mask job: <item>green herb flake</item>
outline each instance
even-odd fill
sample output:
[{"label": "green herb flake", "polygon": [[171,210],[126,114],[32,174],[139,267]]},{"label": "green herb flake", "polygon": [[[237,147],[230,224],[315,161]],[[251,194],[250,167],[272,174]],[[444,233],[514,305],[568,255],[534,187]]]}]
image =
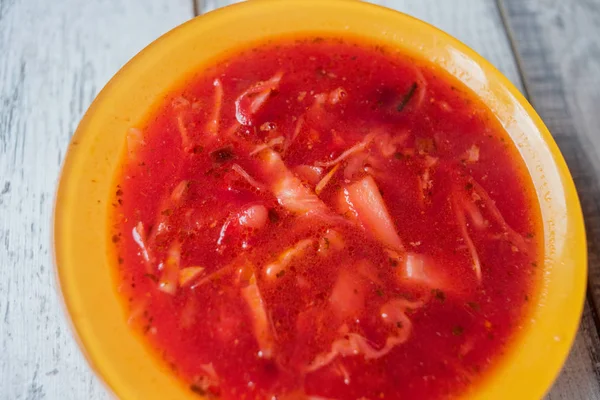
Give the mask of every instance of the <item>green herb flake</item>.
[{"label": "green herb flake", "polygon": [[164,216],[168,216],[167,217],[172,215],[172,210],[170,209],[166,209],[162,211],[161,210],[161,214]]},{"label": "green herb flake", "polygon": [[156,275],[148,273],[147,273],[143,275],[145,276],[145,277],[155,282],[156,284],[158,281],[158,279]]},{"label": "green herb flake", "polygon": [[446,293],[439,289],[433,289],[432,292],[436,299],[443,303],[446,299]]},{"label": "green herb flake", "polygon": [[473,184],[471,183],[467,183],[465,186],[465,190],[470,191],[473,189]]},{"label": "green herb flake", "polygon": [[378,289],[377,288],[376,293],[379,297],[383,297],[384,293],[382,289]]},{"label": "green herb flake", "polygon": [[423,155],[424,154],[430,154],[435,152],[436,150],[436,144],[432,138],[428,138],[418,137],[415,140],[415,147],[419,154]]},{"label": "green herb flake", "polygon": [[390,257],[389,260],[390,265],[394,268],[398,266],[398,262],[397,259]]},{"label": "green herb flake", "polygon": [[271,208],[268,212],[268,217],[271,223],[275,223],[279,222],[280,218],[276,210]]},{"label": "green herb flake", "polygon": [[407,92],[404,96],[400,102],[397,107],[397,111],[399,112],[403,111],[403,110],[414,95],[417,88],[417,83],[413,82]]},{"label": "green herb flake", "polygon": [[276,274],[277,279],[278,278],[280,278],[284,276],[286,272],[285,270],[282,270],[280,271]]},{"label": "green herb flake", "polygon": [[479,303],[472,301],[471,301],[467,303],[468,306],[475,311],[479,311],[480,310],[480,306]]},{"label": "green herb flake", "polygon": [[453,326],[452,333],[455,336],[461,336],[464,332],[464,328],[458,325],[454,327]]},{"label": "green herb flake", "polygon": [[210,153],[210,156],[213,161],[214,162],[218,164],[222,164],[231,160],[235,158],[235,155],[233,151],[233,147],[231,146],[227,146],[222,148],[221,148],[214,151]]},{"label": "green herb flake", "polygon": [[203,152],[204,150],[203,146],[199,145],[197,145],[193,147],[192,152],[195,154],[199,154]]}]

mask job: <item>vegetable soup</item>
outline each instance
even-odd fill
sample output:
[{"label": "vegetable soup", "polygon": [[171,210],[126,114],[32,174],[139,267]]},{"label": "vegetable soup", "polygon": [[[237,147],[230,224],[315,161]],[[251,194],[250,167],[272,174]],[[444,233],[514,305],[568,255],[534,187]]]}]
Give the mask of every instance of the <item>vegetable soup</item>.
[{"label": "vegetable soup", "polygon": [[437,67],[397,50],[350,38],[307,37],[275,40],[227,54],[171,90],[141,123],[127,132],[127,148],[117,178],[111,223],[118,283],[132,325],[153,352],[194,392],[214,399],[406,399],[451,398],[463,395],[488,376],[517,339],[520,326],[537,295],[538,267],[543,244],[540,212],[529,175],[515,146],[493,114],[462,84]]}]

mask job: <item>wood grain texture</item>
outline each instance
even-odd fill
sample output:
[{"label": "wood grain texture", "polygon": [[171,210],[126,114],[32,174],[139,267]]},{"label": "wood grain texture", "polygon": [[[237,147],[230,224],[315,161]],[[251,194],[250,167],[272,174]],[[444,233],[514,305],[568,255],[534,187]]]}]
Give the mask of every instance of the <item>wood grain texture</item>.
[{"label": "wood grain texture", "polygon": [[476,51],[488,60],[505,75],[509,78],[516,87],[523,91],[522,83],[514,56],[494,0],[455,0],[442,2],[437,0],[369,0],[369,2],[401,11],[431,24],[457,38]]},{"label": "wood grain texture", "polygon": [[[123,63],[158,35],[190,17],[193,9],[206,11],[236,0],[106,0],[94,2],[71,0],[48,2],[41,0],[0,0],[0,399],[87,399],[94,400],[108,398],[107,392],[90,372],[73,340],[62,311],[53,275],[50,244],[50,215],[59,166],[70,137],[83,113],[97,92]],[[451,2],[403,0],[372,1],[403,11],[432,23],[460,39],[490,60],[522,90],[523,86],[495,0],[455,0]],[[598,340],[590,310],[586,307],[583,322],[574,348],[562,374],[549,396],[550,399],[600,399],[595,374],[598,368]],[[581,93],[572,93],[577,100],[567,100],[591,114],[593,104],[588,99],[598,99],[598,86],[584,86],[588,95],[580,98]],[[568,68],[566,78],[574,74],[587,83],[581,72],[597,72],[597,63],[577,63]],[[583,166],[579,177],[598,177],[600,168],[591,172]],[[562,18],[564,27],[577,24],[571,13]],[[534,42],[527,52],[553,54],[547,48],[537,49]],[[525,0],[530,5],[536,3],[557,7],[560,2]],[[562,147],[574,146],[566,133],[559,141]],[[551,127],[555,118],[564,122],[564,118],[541,113]],[[585,123],[588,130],[600,117],[598,113]],[[593,10],[597,11],[596,0],[581,1]],[[551,100],[548,110],[562,107],[558,100]],[[530,90],[530,75],[525,74],[528,89],[534,98],[539,95]],[[571,128],[579,128],[573,121]],[[592,197],[586,200],[595,204]]]},{"label": "wood grain texture", "polygon": [[192,0],[194,3],[194,11],[196,15],[200,15],[211,11],[217,8],[223,7],[243,1],[244,0]]},{"label": "wood grain texture", "polygon": [[92,374],[76,345],[65,319],[57,289],[51,257],[50,226],[55,188],[61,162],[70,138],[84,112],[98,91],[118,69],[140,49],[164,32],[191,17],[192,9],[190,0],[111,0],[87,1],[0,0],[0,400],[83,399],[103,399],[108,397],[106,390]]},{"label": "wood grain texture", "polygon": [[526,82],[526,88],[534,105],[555,137],[568,163],[577,185],[586,219],[589,247],[590,291],[596,311],[600,309],[600,191],[599,187],[600,167],[600,135],[597,130],[600,125],[600,39],[600,0],[575,0],[567,2],[555,0],[535,1],[506,0],[502,2],[515,47],[520,55],[519,59]]},{"label": "wood grain texture", "polygon": [[[502,13],[516,53],[528,97],[554,136],[569,166],[578,190],[586,223],[589,264],[589,288],[588,292],[592,307],[586,307],[579,336],[568,363],[550,398],[579,399],[600,398],[600,344],[598,338],[598,313],[600,306],[600,136],[597,129],[600,124],[599,102],[600,98],[600,0],[499,0],[498,5]],[[591,363],[571,362],[578,354],[587,354]]]}]

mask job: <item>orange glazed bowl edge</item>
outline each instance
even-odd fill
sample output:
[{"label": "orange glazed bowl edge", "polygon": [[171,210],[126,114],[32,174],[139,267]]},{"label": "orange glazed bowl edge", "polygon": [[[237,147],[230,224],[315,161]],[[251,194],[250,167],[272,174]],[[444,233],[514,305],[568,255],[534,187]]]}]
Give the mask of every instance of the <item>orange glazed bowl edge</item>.
[{"label": "orange glazed bowl edge", "polygon": [[585,297],[587,270],[587,252],[582,213],[573,181],[562,155],[548,130],[529,103],[509,81],[487,61],[459,41],[423,22],[398,12],[358,1],[340,0],[253,0],[215,11],[181,25],[149,45],[115,75],[90,106],[72,139],[62,170],[56,198],[54,216],[54,249],[57,274],[65,305],[81,348],[95,371],[118,397],[124,399],[199,399],[172,372],[154,357],[138,335],[128,326],[124,308],[116,288],[108,235],[111,191],[115,174],[123,155],[126,130],[142,120],[157,101],[193,72],[200,70],[225,53],[273,37],[303,35],[353,36],[398,48],[437,65],[465,84],[490,108],[517,146],[534,184],[542,215],[544,236],[544,264],[538,299],[515,341],[490,374],[463,396],[474,399],[524,399],[541,398],[551,386],[565,361],[577,331]]}]

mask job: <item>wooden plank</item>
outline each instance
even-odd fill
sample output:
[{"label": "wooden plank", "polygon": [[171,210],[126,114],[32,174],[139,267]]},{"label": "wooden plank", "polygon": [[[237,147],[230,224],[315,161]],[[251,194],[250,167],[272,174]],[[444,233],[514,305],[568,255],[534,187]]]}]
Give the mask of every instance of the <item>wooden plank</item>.
[{"label": "wooden plank", "polygon": [[531,102],[548,126],[566,159],[576,184],[586,222],[588,241],[589,271],[589,295],[592,306],[584,312],[581,330],[571,356],[588,354],[589,361],[572,366],[568,363],[550,398],[579,399],[600,398],[600,344],[597,331],[598,313],[600,305],[600,137],[597,132],[600,121],[598,110],[600,94],[600,44],[598,24],[600,20],[600,0],[575,0],[567,1],[549,0],[542,2],[534,0],[500,0],[498,3],[516,51],[526,90]]},{"label": "wooden plank", "polygon": [[112,0],[83,2],[75,0],[52,2],[41,0],[0,0],[0,398],[9,400],[70,399],[102,399],[108,397],[107,392],[90,371],[74,341],[65,319],[57,290],[51,256],[50,225],[56,181],[68,141],[83,113],[98,91],[117,70],[140,49],[164,32],[192,16],[191,0]]},{"label": "wooden plank", "polygon": [[[525,3],[536,6],[546,19],[539,24],[547,27],[553,19],[559,21],[553,25],[575,30],[571,36],[560,38],[562,32],[556,32],[556,37],[544,37],[548,33],[540,31],[535,39],[518,37],[517,43],[528,46],[523,52],[532,55],[535,64],[532,69],[542,76],[527,75],[528,68],[524,68],[527,87],[536,107],[554,133],[558,123],[565,133],[575,132],[574,128],[565,129],[566,119],[570,115],[565,100],[564,91],[552,93],[548,87],[558,80],[555,76],[545,76],[544,66],[551,54],[562,54],[573,43],[577,42],[575,54],[581,56],[586,48],[595,56],[595,64],[589,60],[581,66],[576,62],[563,67],[567,77],[582,71],[579,91],[568,92],[572,96],[577,97],[584,108],[578,111],[584,115],[586,110],[593,120],[588,119],[587,128],[600,126],[600,113],[590,112],[600,102],[600,65],[600,52],[597,40],[593,43],[598,31],[593,29],[592,21],[600,22],[600,0],[572,1],[549,0],[542,2],[535,0],[507,0],[513,7],[512,12]],[[454,0],[450,2],[441,2],[434,0],[373,0],[371,2],[399,10],[430,23],[456,37],[485,57],[510,79],[521,91],[525,89],[517,61],[512,51],[508,33],[503,25],[503,15],[494,0]],[[586,304],[581,326],[569,357],[559,377],[547,397],[552,400],[600,399],[600,390],[598,377],[600,345],[591,308]],[[597,210],[600,199],[600,192],[592,187],[600,173],[599,153],[600,136],[596,136],[595,148],[588,148],[587,152],[595,155],[597,169],[592,171],[588,162],[581,160],[578,169],[571,165],[580,158],[583,147],[590,139],[577,144],[568,137],[564,140],[555,135],[572,168],[586,214],[590,244],[593,248],[590,254],[590,263],[598,263],[597,248],[600,243],[600,215]],[[530,13],[520,21],[520,28],[532,36]],[[596,14],[588,14],[584,19],[588,24],[583,31],[577,29],[585,12],[585,6]],[[572,3],[577,3],[581,10],[575,14],[568,11]],[[541,11],[547,7],[547,3],[553,3],[557,9],[550,13]],[[588,37],[587,47],[577,40],[578,36]],[[563,40],[562,47],[554,47],[559,40]],[[540,88],[536,91],[531,91],[533,83]]]},{"label": "wooden plank", "polygon": [[457,0],[447,1],[425,0],[416,1],[412,0],[369,0],[369,2],[391,8],[413,16],[431,24],[457,38],[472,48],[492,63],[522,91],[522,85],[517,66],[504,28],[494,0]]},{"label": "wooden plank", "polygon": [[217,8],[225,7],[225,6],[241,2],[243,0],[192,0],[194,3],[194,11],[196,15],[204,14]]},{"label": "wooden plank", "polygon": [[574,176],[586,218],[589,247],[590,290],[596,310],[600,310],[600,192],[598,182],[600,175],[600,137],[597,132],[600,121],[598,106],[600,99],[600,44],[598,24],[600,20],[600,0],[545,1],[543,5],[536,1],[506,0],[503,7],[515,44],[532,103],[546,122],[558,142]]},{"label": "wooden plank", "polygon": [[592,313],[589,303],[586,303],[580,328],[573,347],[569,356],[561,373],[547,397],[547,400],[596,400],[600,399],[600,393],[598,375],[598,368],[600,365],[598,355],[599,345],[595,322],[591,315]]}]

